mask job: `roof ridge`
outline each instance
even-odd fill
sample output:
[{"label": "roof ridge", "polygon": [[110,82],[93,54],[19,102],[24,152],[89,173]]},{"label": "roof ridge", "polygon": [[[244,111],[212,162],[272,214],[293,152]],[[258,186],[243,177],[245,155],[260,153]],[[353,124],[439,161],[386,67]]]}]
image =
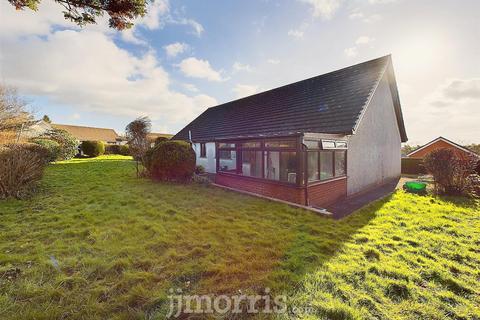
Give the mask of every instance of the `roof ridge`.
[{"label": "roof ridge", "polygon": [[283,85],[260,92],[247,96],[237,99],[233,100],[214,106],[207,108],[205,111],[226,105],[232,103],[263,94],[276,90],[286,87],[294,85],[321,77],[325,76],[351,68],[370,63],[374,61],[380,60],[382,59],[389,58],[389,62],[391,59],[391,53],[383,56],[366,61],[338,69],[334,70],[324,73],[311,77]]},{"label": "roof ridge", "polygon": [[92,129],[98,129],[107,130],[111,130],[116,131],[112,128],[95,127],[89,126],[74,125],[66,124],[52,123],[52,125],[68,126],[73,127],[85,128]]}]

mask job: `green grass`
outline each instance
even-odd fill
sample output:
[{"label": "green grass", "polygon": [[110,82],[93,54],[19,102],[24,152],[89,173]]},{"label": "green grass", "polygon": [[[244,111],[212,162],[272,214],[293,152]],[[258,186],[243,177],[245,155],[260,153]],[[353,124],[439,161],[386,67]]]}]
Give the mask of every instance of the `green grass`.
[{"label": "green grass", "polygon": [[443,199],[411,195],[400,191],[359,211],[343,220],[336,221],[299,209],[207,186],[157,183],[135,178],[133,162],[126,157],[107,156],[94,159],[80,159],[54,164],[48,168],[39,194],[28,200],[8,200],[0,203],[0,319],[102,319],[163,318],[168,307],[168,288],[181,288],[187,293],[260,293],[267,286],[275,293],[289,294],[289,306],[309,311],[296,317],[310,319],[449,319],[480,319],[480,207],[475,203],[460,199]]}]

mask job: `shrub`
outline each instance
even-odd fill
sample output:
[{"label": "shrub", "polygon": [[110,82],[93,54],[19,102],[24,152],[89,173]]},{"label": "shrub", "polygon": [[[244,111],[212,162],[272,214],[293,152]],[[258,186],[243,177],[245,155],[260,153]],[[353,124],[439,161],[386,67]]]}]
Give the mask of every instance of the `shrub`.
[{"label": "shrub", "polygon": [[34,190],[37,183],[42,177],[46,162],[42,152],[48,152],[46,148],[32,144],[21,144],[17,145],[9,145],[0,147],[0,198],[7,198],[9,197],[22,198],[28,195]]},{"label": "shrub", "polygon": [[81,148],[82,152],[88,156],[92,157],[96,157],[104,154],[105,152],[105,144],[101,141],[83,141],[81,145]]},{"label": "shrub", "polygon": [[126,156],[130,155],[129,145],[121,145],[120,148],[120,153],[118,154]]},{"label": "shrub", "polygon": [[37,138],[39,139],[33,139],[31,142],[37,145],[39,145],[47,149],[48,150],[47,161],[48,162],[53,162],[57,160],[61,151],[61,148],[59,143],[53,140],[47,139]]},{"label": "shrub", "polygon": [[59,129],[52,129],[45,134],[42,138],[44,138],[56,141],[60,146],[60,150],[58,155],[57,160],[68,160],[74,157],[78,152],[79,141],[69,133],[67,131]]},{"label": "shrub", "polygon": [[155,146],[161,143],[161,142],[169,140],[168,138],[164,137],[158,137],[154,139],[154,146]]},{"label": "shrub", "polygon": [[412,158],[402,158],[401,161],[401,173],[404,174],[425,174],[426,172],[425,168],[424,168],[422,159]]},{"label": "shrub", "polygon": [[106,144],[105,147],[105,154],[120,154],[120,147],[121,146],[117,145]]},{"label": "shrub", "polygon": [[200,174],[204,174],[206,172],[204,167],[201,165],[197,165],[195,168],[195,174],[199,175]]},{"label": "shrub", "polygon": [[452,149],[439,149],[431,152],[424,157],[424,166],[429,173],[432,174],[434,182],[435,192],[440,194],[455,195],[465,194],[468,193],[469,185],[469,176],[474,173],[477,165],[477,159],[470,157],[460,158]]},{"label": "shrub", "polygon": [[111,154],[126,155],[124,156],[129,155],[129,146],[127,145],[105,145],[105,154]]},{"label": "shrub", "polygon": [[195,170],[195,164],[196,162],[195,153],[189,143],[182,141],[174,141],[168,140],[160,143],[152,149],[148,150],[145,159],[145,166],[149,175],[154,179],[170,181],[190,181]]}]

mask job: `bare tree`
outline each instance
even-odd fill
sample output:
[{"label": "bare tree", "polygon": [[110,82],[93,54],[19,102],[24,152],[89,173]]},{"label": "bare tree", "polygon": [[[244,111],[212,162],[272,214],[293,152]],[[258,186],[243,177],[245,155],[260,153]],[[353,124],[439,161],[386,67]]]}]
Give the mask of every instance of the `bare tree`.
[{"label": "bare tree", "polygon": [[126,127],[126,136],[128,141],[130,154],[131,154],[136,162],[136,166],[137,178],[139,175],[139,163],[144,164],[145,155],[150,146],[147,136],[151,129],[151,120],[147,117],[140,117],[129,123]]},{"label": "bare tree", "polygon": [[34,123],[32,115],[26,110],[27,102],[20,97],[16,88],[2,85],[0,83],[0,131],[2,140],[10,140],[17,135],[17,141],[20,136],[21,132]]}]

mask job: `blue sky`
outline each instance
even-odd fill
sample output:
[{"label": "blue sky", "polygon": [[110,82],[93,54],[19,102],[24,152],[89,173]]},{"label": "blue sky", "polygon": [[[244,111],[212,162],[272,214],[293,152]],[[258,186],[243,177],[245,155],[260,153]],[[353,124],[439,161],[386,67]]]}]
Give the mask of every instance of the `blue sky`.
[{"label": "blue sky", "polygon": [[37,115],[48,114],[54,122],[115,128],[120,134],[128,122],[138,116],[147,115],[152,118],[154,130],[175,133],[207,107],[243,96],[293,82],[387,54],[392,54],[410,144],[424,143],[440,135],[464,143],[480,142],[480,62],[480,1],[341,0],[243,1],[177,1],[157,0],[151,5],[148,16],[137,21],[133,31],[119,32],[109,29],[106,18],[99,20],[97,25],[79,28],[64,20],[59,6],[50,0],[44,0],[38,12],[16,12],[5,0],[0,5],[0,76],[3,83],[15,86],[27,97]]}]

